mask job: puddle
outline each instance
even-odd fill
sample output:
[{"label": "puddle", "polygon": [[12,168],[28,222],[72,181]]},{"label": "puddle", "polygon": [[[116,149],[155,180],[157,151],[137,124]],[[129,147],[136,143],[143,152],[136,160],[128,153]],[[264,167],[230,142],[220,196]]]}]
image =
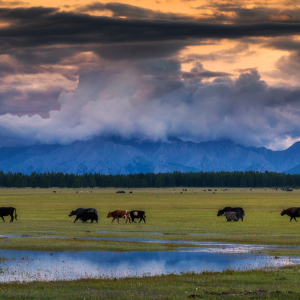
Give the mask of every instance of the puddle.
[{"label": "puddle", "polygon": [[40,281],[71,280],[86,278],[117,278],[151,276],[156,276],[166,274],[177,274],[189,272],[200,273],[206,271],[223,271],[227,269],[242,270],[242,271],[284,266],[300,262],[300,258],[277,257],[265,255],[245,254],[222,254],[214,252],[205,251],[205,249],[183,249],[179,251],[106,252],[55,252],[33,251],[22,251],[0,250],[0,266],[1,270],[0,275],[0,282],[8,282],[17,281],[21,282]]}]

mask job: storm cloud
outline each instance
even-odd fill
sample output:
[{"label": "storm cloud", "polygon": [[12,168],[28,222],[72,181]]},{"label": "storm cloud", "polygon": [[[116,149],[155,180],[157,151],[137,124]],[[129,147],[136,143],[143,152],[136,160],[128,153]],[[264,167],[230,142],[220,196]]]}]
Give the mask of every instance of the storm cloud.
[{"label": "storm cloud", "polygon": [[[285,148],[290,142],[300,138],[300,84],[266,82],[264,75],[269,73],[269,78],[292,78],[296,83],[300,76],[300,56],[298,36],[300,32],[299,9],[285,9],[257,6],[252,8],[225,1],[221,4],[212,2],[205,7],[194,7],[195,14],[174,13],[114,2],[107,3],[93,2],[87,5],[77,5],[67,11],[63,8],[31,7],[13,7],[2,0],[0,11],[1,26],[0,33],[0,146],[17,146],[37,144],[68,144],[77,140],[84,140],[97,136],[120,136],[126,139],[135,138],[156,141],[167,141],[171,137],[178,137],[184,140],[201,141],[228,139],[247,146],[265,146],[277,149]],[[265,57],[256,59],[260,52],[273,50],[281,53],[265,73],[259,71]],[[98,16],[99,12],[110,16]],[[210,14],[204,13],[208,9],[212,10]],[[20,1],[14,5],[23,5]]]},{"label": "storm cloud", "polygon": [[[262,80],[256,70],[241,74],[237,79],[232,79],[227,76],[217,78],[211,82],[185,80],[184,73],[180,69],[179,63],[164,61],[152,61],[153,68],[138,64],[125,66],[117,72],[93,72],[80,76],[78,87],[74,92],[62,92],[59,97],[60,110],[50,111],[50,119],[44,119],[37,115],[31,117],[27,116],[20,117],[7,114],[0,116],[0,127],[2,146],[13,145],[19,138],[29,144],[39,143],[44,144],[51,144],[56,143],[67,144],[77,140],[83,140],[96,136],[107,136],[116,135],[128,139],[133,138],[167,141],[169,137],[177,137],[187,140],[199,141],[227,139],[246,145],[258,146],[263,145],[283,147],[285,139],[300,137],[300,90],[270,87]],[[198,70],[190,73],[197,74]]]},{"label": "storm cloud", "polygon": [[59,12],[51,8],[36,7],[32,8],[0,9],[0,18],[5,21],[9,22],[10,26],[5,26],[0,29],[0,37],[1,43],[0,50],[4,51],[10,47],[23,47],[21,48],[54,45],[66,45],[115,43],[148,42],[161,41],[207,39],[217,38],[218,39],[228,38],[235,39],[245,37],[264,37],[287,36],[300,33],[300,23],[278,23],[274,22],[243,24],[215,24],[193,21],[180,21],[158,20],[132,19],[114,18],[94,16],[69,12]]}]

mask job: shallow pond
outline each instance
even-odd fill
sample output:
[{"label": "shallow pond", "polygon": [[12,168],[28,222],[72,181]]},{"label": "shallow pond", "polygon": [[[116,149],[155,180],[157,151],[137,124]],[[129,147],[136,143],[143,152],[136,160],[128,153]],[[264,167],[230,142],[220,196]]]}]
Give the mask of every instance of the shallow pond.
[{"label": "shallow pond", "polygon": [[246,270],[267,268],[284,266],[300,262],[299,258],[278,257],[246,253],[232,253],[228,254],[208,251],[209,248],[190,249],[184,248],[178,251],[152,251],[130,252],[66,252],[22,251],[0,250],[0,282],[4,282],[19,281],[23,282],[34,281],[71,280],[83,278],[118,278],[131,277],[152,276],[166,274],[177,274],[189,272],[200,273],[204,271],[222,271],[227,269],[242,270]]}]

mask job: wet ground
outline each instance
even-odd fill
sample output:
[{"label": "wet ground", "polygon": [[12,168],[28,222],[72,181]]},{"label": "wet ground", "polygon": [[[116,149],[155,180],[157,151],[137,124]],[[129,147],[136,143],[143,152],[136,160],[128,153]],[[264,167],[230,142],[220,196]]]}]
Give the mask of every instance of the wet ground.
[{"label": "wet ground", "polygon": [[[174,240],[165,239],[145,238],[125,238],[103,237],[76,237],[75,239],[82,240],[108,241],[123,242],[132,242],[162,244],[169,244],[187,246],[197,246],[202,247],[201,251],[209,252],[228,253],[246,253],[265,250],[275,250],[296,249],[300,249],[300,246],[292,246],[270,245],[243,244],[233,243],[218,242],[196,241]],[[73,237],[69,237],[50,235],[52,236],[42,235],[29,235],[7,234],[5,235],[0,235],[0,237],[15,238],[38,238],[61,239],[74,239]]]},{"label": "wet ground", "polygon": [[300,262],[299,258],[278,257],[245,253],[226,253],[212,252],[202,249],[182,249],[178,251],[152,251],[130,252],[67,252],[23,251],[0,250],[0,282],[6,282],[19,281],[23,282],[34,281],[71,280],[83,278],[118,278],[131,277],[152,276],[166,274],[177,274],[189,272],[200,273],[204,271],[223,271],[227,269],[240,270],[247,270],[268,268],[284,266]]},{"label": "wet ground", "polygon": [[[227,269],[242,270],[260,269],[278,267],[300,263],[300,257],[281,257],[257,253],[257,251],[268,249],[299,249],[300,247],[286,246],[239,244],[230,243],[168,240],[167,239],[127,238],[82,237],[77,239],[90,240],[105,240],[119,242],[131,242],[173,244],[182,245],[174,251],[137,251],[123,252],[105,251],[101,252],[93,251],[86,252],[82,251],[76,252],[65,251],[61,252],[6,250],[0,250],[0,282],[22,281],[26,282],[31,281],[72,280],[83,278],[116,278],[150,276],[166,274],[177,274],[189,272],[200,273],[206,271],[223,271]],[[68,239],[70,237],[22,235],[1,235],[0,237],[45,238],[57,238]],[[196,247],[188,248],[191,244]]]}]

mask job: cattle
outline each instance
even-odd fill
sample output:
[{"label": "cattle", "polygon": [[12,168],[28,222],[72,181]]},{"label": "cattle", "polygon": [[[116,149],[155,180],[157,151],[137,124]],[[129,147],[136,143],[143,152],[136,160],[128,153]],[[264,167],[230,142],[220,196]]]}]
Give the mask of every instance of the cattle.
[{"label": "cattle", "polygon": [[129,219],[129,223],[131,223],[129,212],[128,210],[118,210],[111,212],[109,210],[108,216],[107,214],[107,218],[108,218],[112,217],[113,219],[111,223],[116,219],[118,220],[118,224],[119,223],[119,219],[122,218],[124,218],[127,222],[127,219]]},{"label": "cattle", "polygon": [[[13,207],[0,207],[0,216],[3,220],[5,223],[5,221],[3,217],[6,216],[10,215],[11,219],[10,222],[13,222],[14,217],[17,221],[17,216],[16,209]],[[15,218],[13,215],[14,211],[15,213]]]},{"label": "cattle", "polygon": [[53,193],[56,193],[56,191],[53,191]]},{"label": "cattle", "polygon": [[118,191],[115,193],[125,193],[125,191]]},{"label": "cattle", "polygon": [[232,211],[228,212],[225,212],[224,214],[227,220],[227,222],[231,221],[235,221],[235,222],[239,220],[239,218],[237,212],[233,212]]},{"label": "cattle", "polygon": [[[135,218],[139,218],[140,219],[139,224],[143,219],[145,224],[146,222],[145,220],[146,216],[144,211],[133,210],[135,211],[130,211],[129,214],[132,221],[136,223],[134,220]],[[126,221],[127,223],[127,220]]]},{"label": "cattle", "polygon": [[89,208],[87,209],[83,208],[79,208],[74,211],[71,211],[69,215],[69,217],[76,215],[76,217],[74,221],[74,223],[79,219],[84,223],[88,221],[90,219],[92,224],[94,220],[98,223],[99,216],[97,210],[93,208]]},{"label": "cattle", "polygon": [[222,210],[218,210],[217,216],[221,216],[224,215],[225,212],[236,212],[239,219],[243,220],[245,216],[244,210],[242,208],[238,207],[235,208],[231,207],[226,207]]},{"label": "cattle", "polygon": [[88,221],[88,220],[92,220],[91,221],[92,224],[94,220],[98,223],[99,216],[97,210],[93,208],[87,208],[89,209],[85,209],[79,217],[82,221],[84,223]]},{"label": "cattle", "polygon": [[282,216],[286,214],[286,215],[290,216],[290,223],[294,218],[297,223],[296,217],[300,217],[300,207],[292,207],[285,210],[282,210],[282,211],[280,215]]}]

